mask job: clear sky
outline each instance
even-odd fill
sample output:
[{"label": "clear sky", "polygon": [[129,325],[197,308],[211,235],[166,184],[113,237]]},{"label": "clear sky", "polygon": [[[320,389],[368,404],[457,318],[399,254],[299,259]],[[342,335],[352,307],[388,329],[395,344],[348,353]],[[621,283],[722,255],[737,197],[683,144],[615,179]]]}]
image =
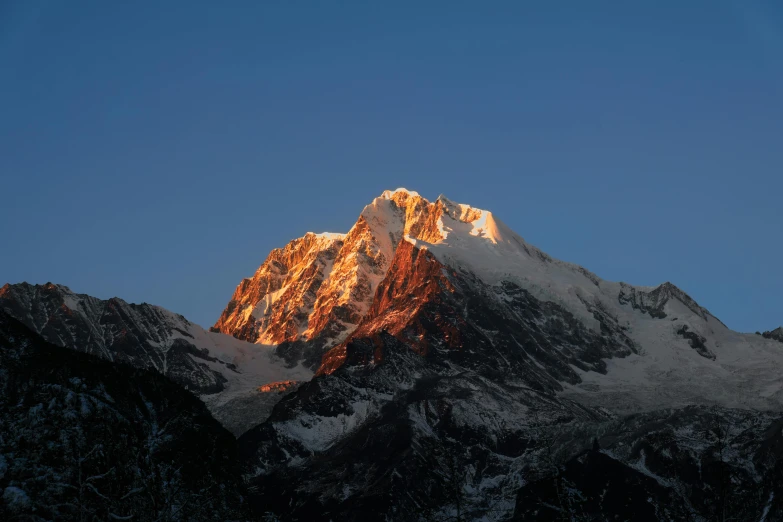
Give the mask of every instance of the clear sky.
[{"label": "clear sky", "polygon": [[0,7],[0,282],[63,283],[78,292],[162,305],[208,327],[214,322],[242,277],[250,276],[271,250],[308,231],[348,231],[364,205],[385,189],[404,186],[432,199],[440,195],[492,211],[530,242],[554,256],[583,265],[604,278],[646,285],[672,280],[731,327],[745,331],[771,329],[783,323],[783,4],[779,0],[488,2],[296,2],[268,0],[245,2],[1,1]]}]

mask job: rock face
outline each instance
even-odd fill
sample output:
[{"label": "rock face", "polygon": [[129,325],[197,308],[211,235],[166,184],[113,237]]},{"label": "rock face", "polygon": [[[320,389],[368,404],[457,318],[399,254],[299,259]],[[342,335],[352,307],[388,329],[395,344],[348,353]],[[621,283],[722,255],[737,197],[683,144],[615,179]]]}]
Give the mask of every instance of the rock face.
[{"label": "rock face", "polygon": [[252,278],[241,282],[213,330],[228,334],[247,341],[278,344],[287,342],[308,341],[317,355],[312,356],[306,352],[302,355],[312,367],[316,368],[323,350],[340,343],[353,332],[372,306],[377,286],[384,278],[392,265],[396,250],[406,237],[435,242],[444,238],[440,225],[441,216],[451,216],[458,222],[468,223],[479,218],[483,212],[465,205],[457,205],[442,197],[431,203],[414,192],[399,189],[385,192],[364,208],[355,224],[347,234],[308,234],[271,253]]},{"label": "rock face", "polygon": [[252,278],[243,280],[237,288],[231,300],[213,329],[252,342],[275,344],[298,339],[307,328],[309,318],[312,314],[319,289],[330,273],[336,257],[343,244],[343,236],[335,234],[308,234],[291,242],[285,248],[273,250]]},{"label": "rock face", "polygon": [[[188,389],[200,393],[214,393],[222,390],[227,380],[221,372],[212,369],[205,363],[218,361],[195,343],[192,324],[180,316],[148,304],[134,305],[117,298],[105,301],[86,295],[75,294],[66,287],[49,283],[45,285],[31,285],[23,283],[15,285],[7,284],[0,289],[0,308],[55,345],[76,349],[107,360],[128,364],[135,367],[156,370]],[[230,364],[225,366],[225,372],[237,371]]]}]

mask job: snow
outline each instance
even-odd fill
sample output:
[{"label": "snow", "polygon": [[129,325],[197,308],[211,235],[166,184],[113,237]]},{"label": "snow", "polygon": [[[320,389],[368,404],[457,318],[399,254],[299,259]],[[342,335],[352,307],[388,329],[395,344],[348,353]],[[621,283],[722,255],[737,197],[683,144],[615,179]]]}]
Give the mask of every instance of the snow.
[{"label": "snow", "polygon": [[[236,365],[239,372],[243,374],[248,374],[258,381],[258,385],[281,380],[286,380],[286,376],[293,375],[297,377],[306,377],[298,369],[285,368],[285,362],[274,354],[275,346],[246,342],[225,334],[207,331],[198,326],[190,323],[187,332],[194,337],[190,339],[175,332],[175,335],[191,342],[200,348],[206,348],[210,356],[216,358],[222,362]],[[201,359],[196,359],[201,363]]]},{"label": "snow", "polygon": [[337,233],[327,232],[319,233],[307,232],[308,235],[312,235],[320,239],[325,239],[333,241],[343,240],[347,235],[342,233]]},{"label": "snow", "polygon": [[774,492],[770,492],[770,495],[766,504],[763,511],[762,515],[760,519],[760,522],[766,522],[767,518],[768,515],[774,499]]},{"label": "snow", "polygon": [[[197,359],[197,361],[221,373],[227,379],[224,390],[215,394],[200,396],[216,419],[236,435],[240,434],[253,426],[266,420],[275,404],[282,398],[283,394],[277,393],[263,393],[258,389],[263,385],[281,381],[293,381],[300,383],[312,379],[313,372],[300,364],[289,368],[285,362],[274,353],[275,346],[249,343],[221,333],[202,331],[202,336],[197,337],[196,342],[197,346],[208,348],[210,356],[215,357],[221,361],[236,365],[237,372],[231,371],[221,364]],[[296,384],[289,389],[295,389]]]},{"label": "snow", "polygon": [[290,438],[299,442],[307,449],[314,452],[322,451],[328,448],[334,442],[362,424],[367,418],[372,410],[370,401],[357,401],[350,404],[353,413],[349,414],[340,413],[334,417],[310,414],[303,414],[294,419],[277,425],[277,430]]},{"label": "snow", "polygon": [[663,407],[678,407],[696,403],[713,404],[734,408],[779,409],[783,403],[783,380],[776,368],[783,366],[783,357],[780,348],[736,333],[726,334],[721,344],[730,348],[718,352],[716,361],[702,357],[682,340],[672,334],[668,336],[649,325],[639,330],[648,334],[645,345],[646,354],[607,360],[607,373],[583,372],[575,368],[584,382],[575,386],[566,385],[564,395],[583,403],[602,406],[619,413],[654,410]]},{"label": "snow", "polygon": [[73,293],[68,292],[63,295],[64,301],[65,306],[74,311],[78,311],[79,307],[80,301]]},{"label": "snow", "polygon": [[[429,250],[440,261],[448,266],[468,269],[489,285],[512,280],[541,300],[555,302],[574,312],[584,323],[597,331],[600,325],[582,303],[582,299],[596,293],[598,289],[592,279],[579,270],[576,266],[554,260],[536,248],[527,244],[524,240],[490,212],[454,203],[441,196],[440,200],[450,212],[442,215],[439,225],[443,238],[434,244],[410,237],[404,238],[416,247]],[[473,218],[467,222],[456,219],[451,214],[464,218]]]},{"label": "snow", "polygon": [[[272,312],[274,305],[282,294],[289,288],[285,286],[273,292],[267,293],[256,305],[251,312],[252,316],[256,318],[260,318]],[[258,333],[262,335],[263,331]]]},{"label": "snow", "polygon": [[[246,342],[225,334],[208,331],[163,308],[158,308],[172,327],[172,334],[165,344],[157,348],[165,352],[174,340],[181,339],[208,351],[208,356],[216,359],[220,362],[210,361],[190,355],[195,362],[221,374],[226,380],[223,390],[217,393],[200,396],[215,418],[236,435],[265,420],[282,395],[278,393],[262,393],[258,388],[264,385],[280,381],[293,381],[297,383],[310,380],[314,373],[300,364],[290,368],[286,362],[275,354],[275,345],[270,345]],[[234,370],[226,365],[234,365]]]},{"label": "snow", "polygon": [[421,197],[418,192],[413,191],[403,188],[398,188],[394,190],[385,190],[380,197],[383,199],[391,199],[395,195],[401,193],[407,194],[408,196],[417,197]]},{"label": "snow", "polygon": [[[393,256],[394,248],[392,237],[401,237],[405,222],[404,214],[400,213],[396,203],[385,197],[375,198],[372,203],[364,208],[361,214],[369,226],[372,237],[377,243],[373,246],[377,248],[390,263]],[[393,193],[401,192],[405,189],[399,189]],[[385,191],[384,194],[390,193],[390,191]]]}]

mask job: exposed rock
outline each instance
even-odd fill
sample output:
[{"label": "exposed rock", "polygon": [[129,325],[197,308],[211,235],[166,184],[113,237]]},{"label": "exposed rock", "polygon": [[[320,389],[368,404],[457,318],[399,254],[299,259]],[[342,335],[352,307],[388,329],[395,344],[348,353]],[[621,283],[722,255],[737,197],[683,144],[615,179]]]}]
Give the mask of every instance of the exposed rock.
[{"label": "exposed rock", "polygon": [[0,308],[53,344],[78,350],[107,360],[128,364],[135,367],[156,370],[195,393],[214,393],[222,390],[226,381],[224,373],[237,371],[223,363],[223,372],[212,369],[206,362],[219,362],[202,347],[195,346],[192,325],[183,317],[149,304],[130,304],[116,297],[105,301],[86,295],[73,293],[66,287],[49,283],[42,285],[22,283],[0,287]]},{"label": "exposed rock", "polygon": [[778,327],[777,329],[770,331],[766,331],[762,333],[763,338],[772,339],[783,343],[783,327]]},{"label": "exposed rock", "polygon": [[307,328],[309,318],[313,311],[318,291],[330,272],[335,259],[343,244],[343,236],[334,234],[318,235],[310,233],[291,242],[284,248],[273,250],[252,278],[243,280],[237,288],[231,300],[213,329],[252,342],[275,344],[297,339]]}]

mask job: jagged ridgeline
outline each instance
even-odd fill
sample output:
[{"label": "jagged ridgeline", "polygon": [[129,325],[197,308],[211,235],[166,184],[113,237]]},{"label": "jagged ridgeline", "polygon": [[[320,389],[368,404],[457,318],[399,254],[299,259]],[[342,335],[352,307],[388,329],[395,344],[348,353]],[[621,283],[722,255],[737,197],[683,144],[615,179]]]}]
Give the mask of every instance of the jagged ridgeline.
[{"label": "jagged ridgeline", "polygon": [[[755,335],[734,332],[671,282],[648,288],[604,280],[584,268],[555,259],[525,241],[492,213],[440,197],[432,202],[409,190],[387,191],[366,206],[348,233],[309,233],[270,253],[253,276],[241,281],[214,327],[207,331],[160,307],[91,298],[59,285],[7,285],[0,290],[0,306],[62,360],[88,360],[105,368],[88,380],[57,382],[65,401],[75,401],[84,385],[97,398],[103,377],[125,364],[145,369],[142,385],[116,380],[125,395],[104,384],[115,408],[142,427],[177,410],[198,407],[207,420],[191,428],[221,433],[194,395],[236,436],[237,460],[189,441],[193,430],[164,431],[177,458],[225,462],[226,478],[219,505],[241,512],[224,516],[276,520],[404,521],[521,520],[783,520],[783,336],[780,328]],[[29,460],[13,459],[18,475],[10,479],[11,460],[4,454],[2,483],[6,507],[33,509],[39,489]],[[47,409],[52,397],[47,396],[15,411],[19,398],[3,403],[28,423],[80,419],[80,407]],[[96,517],[128,516],[129,488],[116,492],[123,503]],[[126,433],[101,417],[92,416],[87,426],[99,433]],[[42,388],[22,383],[13,393],[32,395]],[[199,520],[202,515],[176,512],[170,520]],[[123,472],[133,476],[133,463],[121,460]],[[105,498],[116,499],[98,487],[101,477],[90,481]],[[136,427],[137,440],[148,440],[148,432]],[[38,379],[31,368],[17,380]],[[95,478],[106,471],[100,462],[91,472]],[[172,390],[155,394],[152,382]],[[87,358],[74,349],[103,359]]]}]

